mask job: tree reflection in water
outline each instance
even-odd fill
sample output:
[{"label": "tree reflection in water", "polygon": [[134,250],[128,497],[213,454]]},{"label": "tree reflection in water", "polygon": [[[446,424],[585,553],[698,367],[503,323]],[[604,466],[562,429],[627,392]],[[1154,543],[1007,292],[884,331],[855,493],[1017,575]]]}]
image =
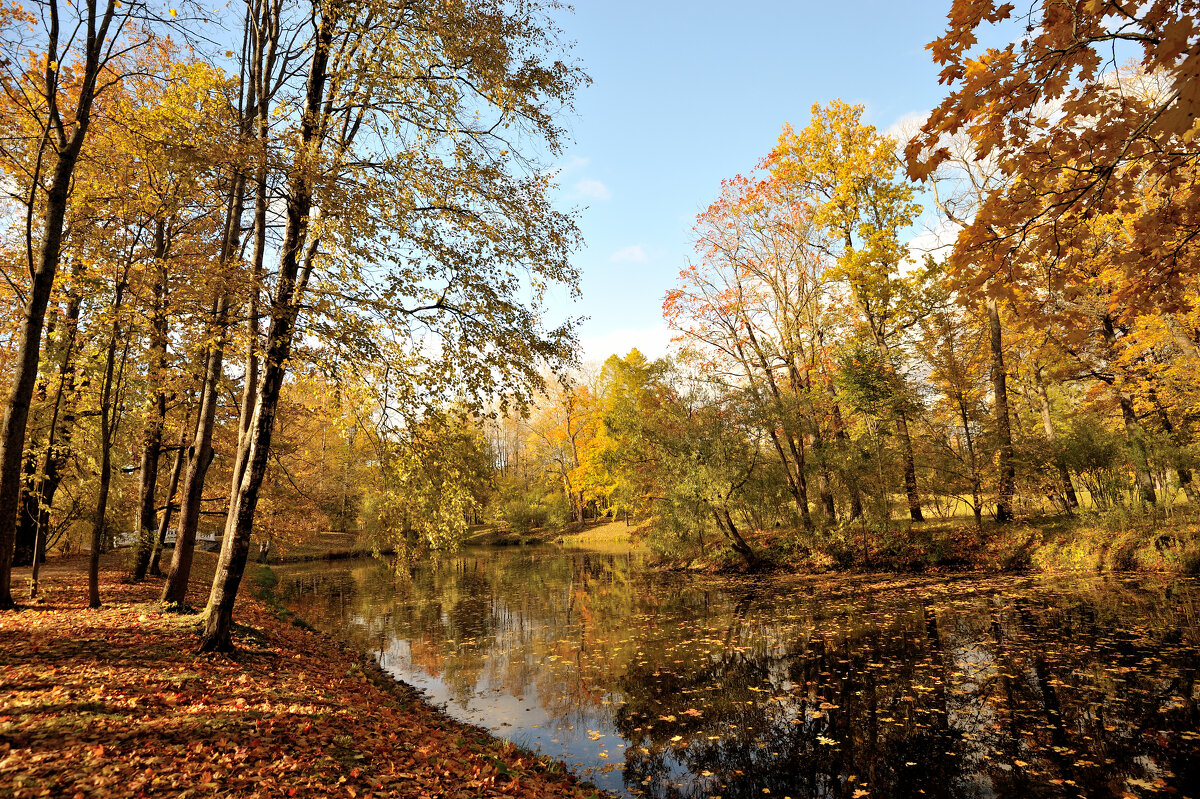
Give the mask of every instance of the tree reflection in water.
[{"label": "tree reflection in water", "polygon": [[645,570],[636,557],[525,549],[471,552],[423,564],[406,575],[374,561],[293,567],[282,572],[281,598],[304,618],[379,654],[386,669],[428,691],[455,715],[566,761],[584,776],[611,791],[655,797],[838,797],[1139,796],[1200,786],[1200,738],[1195,679],[1199,658],[1196,581],[1149,577],[784,577],[746,581],[662,574]]}]

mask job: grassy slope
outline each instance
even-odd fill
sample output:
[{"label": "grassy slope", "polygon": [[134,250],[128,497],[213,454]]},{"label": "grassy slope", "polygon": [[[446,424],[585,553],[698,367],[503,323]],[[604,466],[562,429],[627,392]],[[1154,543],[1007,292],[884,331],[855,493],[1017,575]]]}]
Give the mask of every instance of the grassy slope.
[{"label": "grassy slope", "polygon": [[[1024,570],[1146,571],[1184,573],[1200,573],[1200,514],[1177,508],[1167,517],[1112,511],[1104,514],[1084,513],[1069,517],[1061,515],[1025,519],[1003,526],[988,521],[979,532],[971,519],[954,517],[915,524],[896,519],[886,528],[849,524],[836,531],[817,531],[811,538],[776,529],[746,533],[768,563],[785,570],[813,571],[861,567],[907,571],[933,568],[993,571]],[[589,526],[584,532],[560,532],[553,537],[564,545],[624,553],[632,546],[643,547],[647,522],[628,529],[618,521]],[[686,565],[703,569],[742,568],[741,558],[719,543],[710,541],[706,555]],[[864,563],[864,536],[870,562]]]}]

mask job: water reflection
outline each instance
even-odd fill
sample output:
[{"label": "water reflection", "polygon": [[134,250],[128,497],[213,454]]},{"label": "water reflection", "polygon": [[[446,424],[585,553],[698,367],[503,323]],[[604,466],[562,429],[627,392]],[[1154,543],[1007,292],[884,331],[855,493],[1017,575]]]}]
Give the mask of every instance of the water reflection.
[{"label": "water reflection", "polygon": [[775,578],[745,582],[647,572],[634,557],[541,550],[473,551],[400,574],[374,561],[296,567],[281,574],[284,600],[305,618],[378,653],[384,667],[421,689],[457,717],[564,760],[601,787],[634,796],[839,797],[1139,796],[1200,786],[1200,730],[1195,679],[1200,659],[1199,591],[1195,581],[1163,578]]}]

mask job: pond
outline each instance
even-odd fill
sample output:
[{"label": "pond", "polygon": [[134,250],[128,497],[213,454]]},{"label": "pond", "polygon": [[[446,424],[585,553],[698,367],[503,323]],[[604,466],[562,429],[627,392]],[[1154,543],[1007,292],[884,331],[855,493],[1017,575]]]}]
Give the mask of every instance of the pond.
[{"label": "pond", "polygon": [[389,564],[366,560],[278,568],[281,600],[309,622],[376,654],[382,666],[455,717],[566,762],[578,775],[615,794],[638,797],[972,797],[1200,795],[1200,718],[1196,680],[1200,659],[1200,586],[1192,579],[1147,576],[853,576],[721,578],[667,574],[648,569],[637,554],[608,554],[540,547],[467,551],[397,573]]}]

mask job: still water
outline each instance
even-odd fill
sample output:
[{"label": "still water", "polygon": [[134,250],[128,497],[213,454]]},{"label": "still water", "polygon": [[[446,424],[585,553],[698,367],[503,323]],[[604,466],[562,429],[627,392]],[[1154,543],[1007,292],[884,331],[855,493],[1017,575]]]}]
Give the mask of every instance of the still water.
[{"label": "still water", "polygon": [[1200,795],[1200,687],[1200,587],[1195,580],[1160,577],[900,577],[889,575],[717,579],[647,570],[637,554],[616,555],[545,548],[471,550],[397,573],[389,564],[366,560],[279,568],[281,599],[309,622],[375,653],[384,667],[455,717],[566,762],[577,774],[616,794],[640,797],[987,797]]}]

